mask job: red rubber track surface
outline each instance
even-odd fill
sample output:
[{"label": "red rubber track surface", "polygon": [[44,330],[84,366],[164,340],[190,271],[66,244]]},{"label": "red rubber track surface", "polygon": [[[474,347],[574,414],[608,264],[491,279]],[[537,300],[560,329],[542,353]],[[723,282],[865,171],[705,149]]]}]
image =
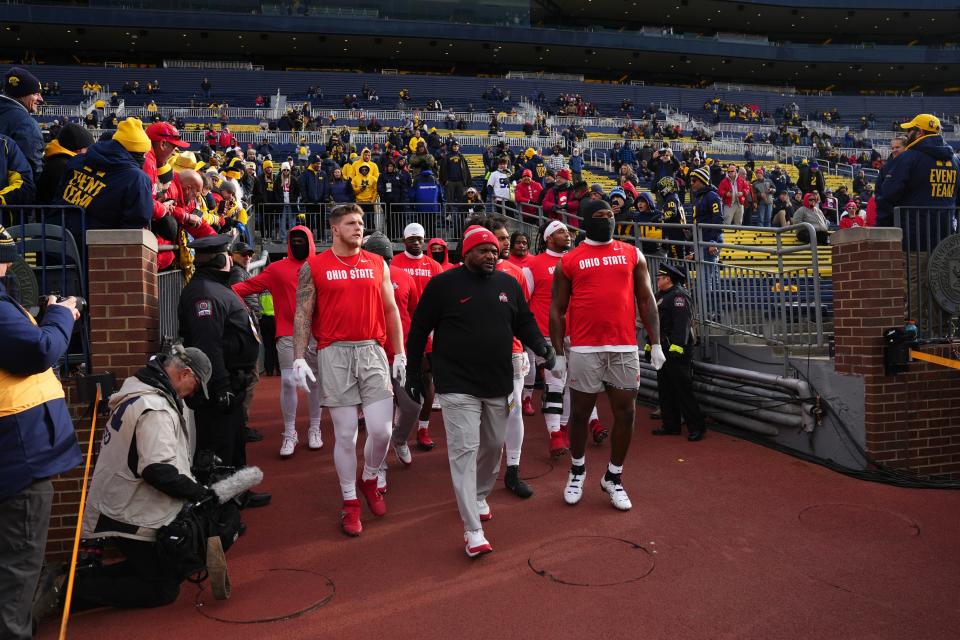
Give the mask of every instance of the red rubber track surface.
[{"label": "red rubber track surface", "polygon": [[[430,429],[438,447],[428,454],[414,450],[414,465],[404,470],[391,451],[387,516],[377,519],[363,506],[363,535],[353,540],[338,529],[339,487],[332,461],[333,436],[325,413],[323,451],[306,449],[306,405],[301,396],[300,445],[292,459],[280,461],[279,377],[260,380],[250,424],[265,433],[264,442],[248,445],[248,459],[266,472],[262,489],[274,493],[271,506],[242,512],[250,529],[227,554],[234,596],[220,603],[186,582],[176,604],[148,611],[95,610],[71,616],[70,639],[268,638],[577,638],[710,639],[843,638],[959,638],[960,626],[960,492],[905,489],[854,480],[760,446],[713,432],[698,444],[674,437],[652,438],[647,408],[638,407],[635,436],[622,478],[635,507],[625,514],[614,510],[598,485],[609,455],[609,443],[588,446],[586,491],[580,505],[568,507],[561,498],[569,460],[549,461],[547,436],[540,415],[529,417],[521,467],[536,492],[529,500],[518,499],[498,484],[489,500],[495,518],[484,526],[495,552],[471,561],[464,555],[461,525],[451,487],[440,412],[434,412]],[[41,637],[56,638],[57,622],[46,622]],[[610,424],[606,400],[600,400],[601,419]]]}]

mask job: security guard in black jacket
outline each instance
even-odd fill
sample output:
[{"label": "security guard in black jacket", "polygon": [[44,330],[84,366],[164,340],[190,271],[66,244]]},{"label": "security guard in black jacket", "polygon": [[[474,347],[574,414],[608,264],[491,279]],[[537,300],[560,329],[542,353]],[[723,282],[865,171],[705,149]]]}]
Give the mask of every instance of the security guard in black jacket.
[{"label": "security guard in black jacket", "polygon": [[[212,450],[226,465],[238,468],[246,463],[244,434],[245,420],[243,401],[257,363],[260,340],[255,324],[247,308],[228,285],[232,261],[228,251],[233,238],[225,233],[196,240],[186,245],[196,252],[196,273],[181,293],[178,311],[180,330],[185,346],[200,348],[208,357],[213,365],[209,386],[209,399],[194,407],[197,426],[197,450]],[[245,507],[263,506],[269,502],[271,495],[248,492],[242,502]]]},{"label": "security guard in black jacket", "polygon": [[657,276],[658,291],[657,295],[662,345],[667,361],[658,372],[658,390],[663,422],[663,426],[652,431],[652,435],[679,435],[681,431],[681,417],[687,421],[688,441],[698,441],[703,439],[705,432],[703,417],[697,400],[693,392],[692,363],[693,334],[691,329],[692,319],[692,305],[690,293],[681,286],[686,280],[685,275],[678,268],[664,262],[660,267]]}]

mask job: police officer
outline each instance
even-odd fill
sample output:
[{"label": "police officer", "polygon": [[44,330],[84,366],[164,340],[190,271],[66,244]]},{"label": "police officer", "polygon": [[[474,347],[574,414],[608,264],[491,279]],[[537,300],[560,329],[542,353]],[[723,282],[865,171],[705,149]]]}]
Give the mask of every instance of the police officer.
[{"label": "police officer", "polygon": [[691,330],[692,316],[691,295],[681,286],[686,279],[684,274],[671,264],[662,263],[657,275],[657,301],[659,313],[661,342],[667,360],[658,373],[658,390],[663,422],[663,426],[652,431],[653,435],[679,435],[681,430],[681,416],[687,421],[688,441],[698,441],[703,439],[705,432],[703,417],[697,400],[693,392],[692,363],[693,334]]},{"label": "police officer", "polygon": [[[258,361],[260,338],[250,312],[228,285],[232,261],[228,250],[233,238],[225,233],[196,240],[186,246],[196,251],[196,274],[182,291],[178,310],[180,331],[186,346],[198,348],[208,356],[212,365],[208,399],[195,408],[198,435],[197,450],[210,449],[227,465],[238,468],[245,465],[245,416],[243,401]],[[249,492],[241,499],[244,507],[257,507],[269,504],[271,494]]]}]

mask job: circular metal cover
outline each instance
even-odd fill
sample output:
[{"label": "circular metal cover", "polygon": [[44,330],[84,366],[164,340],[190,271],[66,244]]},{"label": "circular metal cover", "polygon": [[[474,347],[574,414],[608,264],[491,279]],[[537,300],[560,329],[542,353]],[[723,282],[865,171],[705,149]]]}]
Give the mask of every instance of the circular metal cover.
[{"label": "circular metal cover", "polygon": [[941,308],[951,315],[957,315],[960,310],[960,234],[952,234],[937,245],[930,257],[928,267],[928,276],[932,295]]}]

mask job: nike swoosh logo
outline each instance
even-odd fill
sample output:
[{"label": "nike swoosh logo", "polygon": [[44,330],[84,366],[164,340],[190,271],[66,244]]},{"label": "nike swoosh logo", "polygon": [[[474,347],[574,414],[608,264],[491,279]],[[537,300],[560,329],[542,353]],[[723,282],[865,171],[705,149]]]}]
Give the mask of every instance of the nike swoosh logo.
[{"label": "nike swoosh logo", "polygon": [[463,304],[467,302],[471,299],[471,297],[467,297],[465,298],[461,298],[460,300],[460,304]]}]

